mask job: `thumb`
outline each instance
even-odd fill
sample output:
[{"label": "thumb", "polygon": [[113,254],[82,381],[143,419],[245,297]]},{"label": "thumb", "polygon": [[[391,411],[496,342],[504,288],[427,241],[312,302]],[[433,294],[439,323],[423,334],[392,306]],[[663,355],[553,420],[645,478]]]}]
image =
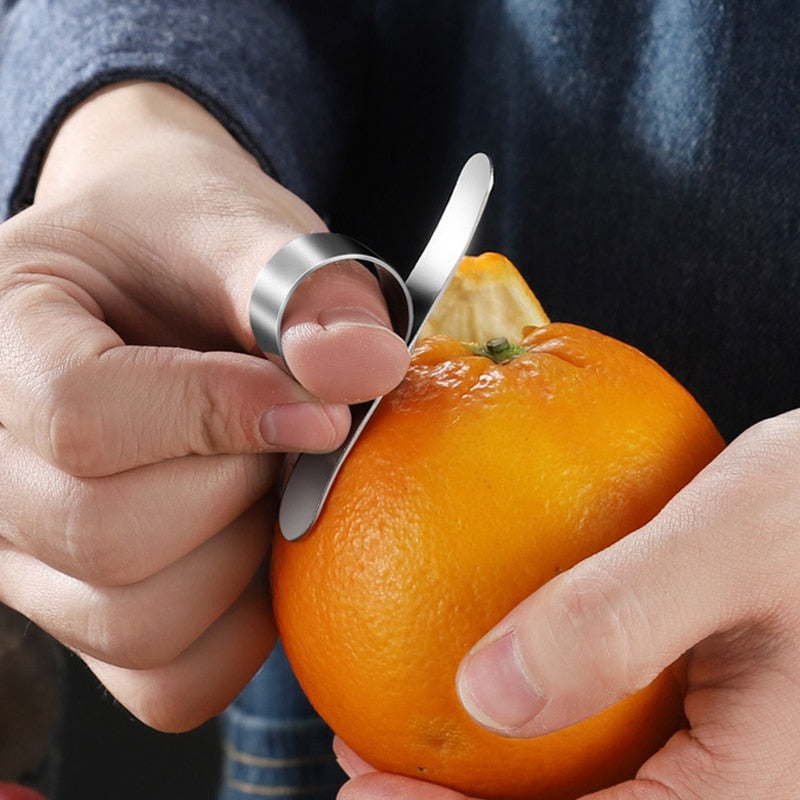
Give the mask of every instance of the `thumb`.
[{"label": "thumb", "polygon": [[721,558],[714,540],[718,529],[730,531],[734,522],[713,526],[715,512],[732,517],[734,512],[699,500],[707,500],[719,482],[713,469],[682,491],[651,523],[551,580],[517,607],[473,648],[462,663],[456,683],[464,707],[481,724],[499,734],[516,737],[536,736],[577,723],[642,688],[696,643],[731,625],[741,601],[733,590],[738,580],[731,580],[731,559]]},{"label": "thumb", "polygon": [[375,277],[357,262],[346,261],[329,265],[307,277],[294,292],[285,313],[282,340],[284,356],[295,377],[312,394],[328,402],[357,403],[385,394],[402,380],[408,366],[409,353],[404,340],[393,331],[387,306]]}]

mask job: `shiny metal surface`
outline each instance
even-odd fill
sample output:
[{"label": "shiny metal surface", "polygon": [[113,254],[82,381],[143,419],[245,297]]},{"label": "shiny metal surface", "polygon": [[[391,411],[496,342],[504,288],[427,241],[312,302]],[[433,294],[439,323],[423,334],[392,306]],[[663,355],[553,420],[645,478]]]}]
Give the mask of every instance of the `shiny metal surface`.
[{"label": "shiny metal surface", "polygon": [[[356,259],[373,268],[381,284],[395,329],[412,347],[421,328],[465,253],[480,220],[493,184],[493,172],[490,159],[479,152],[466,162],[431,237],[404,284],[393,269],[358,242],[337,234],[314,234],[294,240],[279,251],[258,276],[251,299],[250,317],[256,340],[263,351],[281,354],[280,331],[283,315],[293,292],[308,275],[327,264],[346,259]],[[323,454],[300,454],[283,490],[279,512],[279,526],[285,539],[295,540],[304,535],[314,523],[343,462],[381,400],[352,407],[353,422],[346,441],[334,452]]]},{"label": "shiny metal surface", "polygon": [[407,341],[412,320],[412,307],[410,294],[398,273],[368,248],[354,239],[335,233],[314,233],[301,236],[291,241],[277,252],[258,274],[250,298],[250,324],[261,352],[283,355],[281,343],[281,332],[284,314],[294,292],[305,279],[318,270],[332,263],[348,260],[358,260],[375,273],[387,303],[394,330]]}]

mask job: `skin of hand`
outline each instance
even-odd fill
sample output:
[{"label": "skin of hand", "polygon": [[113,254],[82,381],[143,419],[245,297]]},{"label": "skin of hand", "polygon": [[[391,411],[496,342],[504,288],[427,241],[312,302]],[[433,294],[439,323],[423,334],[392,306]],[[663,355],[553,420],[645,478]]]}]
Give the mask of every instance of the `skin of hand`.
[{"label": "skin of hand", "polygon": [[134,82],[106,87],[74,110],[58,130],[45,161],[33,205],[0,226],[0,570],[0,600],[27,616],[81,656],[115,697],[136,716],[157,729],[175,731],[194,727],[226,707],[272,649],[275,633],[261,564],[269,549],[275,504],[273,490],[285,452],[331,450],[349,429],[348,403],[380,395],[400,381],[408,365],[407,348],[391,330],[385,303],[370,272],[351,262],[320,271],[298,291],[285,319],[283,349],[297,381],[276,360],[259,356],[249,326],[248,301],[255,277],[271,255],[294,236],[326,228],[315,212],[271,178],[210,114],[183,93],[160,83]]},{"label": "skin of hand", "polygon": [[[800,750],[800,514],[800,411],[793,411],[759,423],[742,434],[646,526],[552,580],[518,606],[474,647],[461,664],[456,684],[464,706],[478,722],[505,737],[532,737],[573,724],[646,685],[658,672],[683,654],[688,652],[688,688],[684,706],[690,728],[681,731],[642,766],[634,780],[591,795],[591,800],[790,800],[797,797]],[[462,794],[407,778],[376,772],[341,741],[335,741],[336,754],[351,779],[340,792],[339,800],[463,800]]]}]

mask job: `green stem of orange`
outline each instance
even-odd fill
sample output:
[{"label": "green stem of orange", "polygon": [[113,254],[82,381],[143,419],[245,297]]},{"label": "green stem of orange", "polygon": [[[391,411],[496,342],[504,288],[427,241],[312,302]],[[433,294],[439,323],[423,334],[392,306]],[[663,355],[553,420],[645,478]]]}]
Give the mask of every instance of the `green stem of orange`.
[{"label": "green stem of orange", "polygon": [[499,364],[510,360],[527,352],[525,348],[521,346],[513,344],[504,337],[497,337],[488,341],[482,345],[470,345],[474,354],[490,358]]}]

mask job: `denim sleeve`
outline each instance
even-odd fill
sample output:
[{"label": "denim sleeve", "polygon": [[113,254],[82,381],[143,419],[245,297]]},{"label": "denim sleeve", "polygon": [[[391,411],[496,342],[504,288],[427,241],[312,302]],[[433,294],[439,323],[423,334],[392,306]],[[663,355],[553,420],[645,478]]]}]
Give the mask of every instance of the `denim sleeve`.
[{"label": "denim sleeve", "polygon": [[359,4],[333,0],[49,0],[0,0],[0,207],[3,217],[31,204],[41,160],[57,125],[75,104],[105,84],[134,77],[168,82],[188,93],[210,110],[267,170],[322,213],[336,175],[336,167],[357,113],[364,20]]}]

